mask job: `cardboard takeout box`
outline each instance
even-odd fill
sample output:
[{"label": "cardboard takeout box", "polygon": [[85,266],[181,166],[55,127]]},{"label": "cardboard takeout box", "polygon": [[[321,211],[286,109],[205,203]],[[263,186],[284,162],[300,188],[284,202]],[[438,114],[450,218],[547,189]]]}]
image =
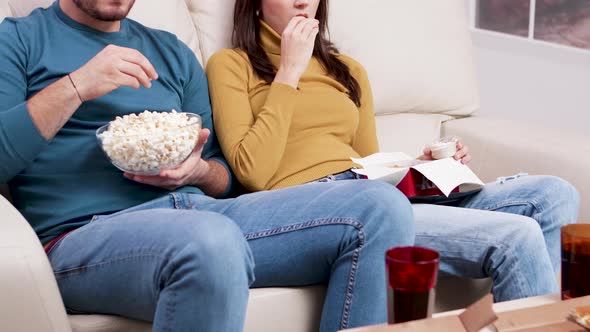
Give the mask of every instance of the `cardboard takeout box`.
[{"label": "cardboard takeout box", "polygon": [[493,312],[491,295],[488,295],[465,310],[462,314],[414,321],[400,324],[386,325],[377,325],[369,327],[345,330],[345,332],[428,332],[434,331],[441,332],[466,332],[487,331],[510,332],[585,332],[589,331],[570,318],[570,314],[578,308],[590,306],[590,296],[587,296],[529,308],[504,312],[497,314]]},{"label": "cardboard takeout box", "polygon": [[354,162],[363,167],[354,171],[371,179],[384,181],[392,184],[408,197],[418,197],[438,195],[449,197],[451,193],[460,191],[465,192],[481,188],[485,184],[472,172],[469,167],[451,158],[430,161],[416,160],[406,154],[399,152],[387,153],[381,152],[362,158],[351,158]]}]

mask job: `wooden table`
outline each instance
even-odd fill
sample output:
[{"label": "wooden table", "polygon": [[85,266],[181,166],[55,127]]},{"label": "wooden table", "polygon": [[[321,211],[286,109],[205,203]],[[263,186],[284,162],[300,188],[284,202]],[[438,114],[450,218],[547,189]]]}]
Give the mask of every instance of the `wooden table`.
[{"label": "wooden table", "polygon": [[[553,303],[559,302],[561,298],[559,293],[527,298],[497,303],[493,304],[493,308],[496,313],[506,312],[514,310],[530,308]],[[347,332],[394,332],[397,330],[391,326],[384,324],[360,328],[344,330]],[[464,311],[463,309],[434,314],[432,318],[440,318],[458,315]],[[480,331],[493,332],[494,330],[490,328],[486,328]]]}]

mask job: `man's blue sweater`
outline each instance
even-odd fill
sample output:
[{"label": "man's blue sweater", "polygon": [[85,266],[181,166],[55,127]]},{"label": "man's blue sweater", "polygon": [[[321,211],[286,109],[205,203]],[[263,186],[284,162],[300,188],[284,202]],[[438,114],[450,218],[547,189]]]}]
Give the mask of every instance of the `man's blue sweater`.
[{"label": "man's blue sweater", "polygon": [[[203,152],[203,159],[215,158],[229,170],[214,136],[207,83],[204,72],[191,50],[172,34],[148,28],[130,19],[122,20],[120,31],[109,33],[101,32],[80,24],[67,17],[56,2],[47,9],[37,9],[30,15],[21,19],[7,18],[0,25],[0,183],[7,182],[16,207],[30,223],[44,244],[64,232],[85,224],[93,215],[110,213],[134,206],[166,194],[165,190],[137,183],[125,178],[120,171],[110,164],[99,147],[95,135],[96,129],[119,116],[146,110],[161,111],[175,110],[201,114],[203,125],[211,130],[212,134]],[[82,66],[109,44],[136,49],[146,56],[154,66],[159,76],[150,89],[122,87],[102,97],[83,103],[51,141],[46,141],[33,123],[28,111],[26,101],[48,85]],[[186,187],[181,190],[203,194],[197,187]]]}]

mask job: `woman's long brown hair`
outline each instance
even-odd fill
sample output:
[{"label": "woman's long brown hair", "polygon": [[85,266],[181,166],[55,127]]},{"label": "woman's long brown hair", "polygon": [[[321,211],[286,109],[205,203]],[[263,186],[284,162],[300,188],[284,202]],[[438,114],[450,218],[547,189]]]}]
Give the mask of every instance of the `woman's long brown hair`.
[{"label": "woman's long brown hair", "polygon": [[[256,74],[270,84],[274,80],[277,70],[270,61],[260,44],[260,38],[259,33],[260,27],[258,13],[261,7],[261,0],[237,0],[235,5],[234,16],[233,42],[235,47],[239,48],[246,52]],[[328,0],[320,0],[318,9],[315,17],[319,22],[319,32],[315,42],[313,54],[320,62],[328,73],[345,87],[348,89],[350,98],[359,108],[361,95],[360,87],[357,81],[351,74],[347,65],[337,58],[338,51],[327,37]]]}]

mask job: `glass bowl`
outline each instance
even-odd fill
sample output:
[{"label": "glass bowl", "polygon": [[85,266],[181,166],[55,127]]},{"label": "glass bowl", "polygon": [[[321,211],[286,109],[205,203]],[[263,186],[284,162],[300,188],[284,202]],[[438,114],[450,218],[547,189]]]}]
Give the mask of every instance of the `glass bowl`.
[{"label": "glass bowl", "polygon": [[155,128],[150,133],[133,135],[115,135],[108,132],[112,122],[101,127],[96,130],[96,135],[99,145],[111,163],[120,170],[134,175],[158,175],[162,170],[175,168],[187,159],[192,152],[198,140],[198,135],[202,125],[201,117],[197,114],[191,113],[176,113],[186,115],[193,123],[180,127],[166,130]]}]

